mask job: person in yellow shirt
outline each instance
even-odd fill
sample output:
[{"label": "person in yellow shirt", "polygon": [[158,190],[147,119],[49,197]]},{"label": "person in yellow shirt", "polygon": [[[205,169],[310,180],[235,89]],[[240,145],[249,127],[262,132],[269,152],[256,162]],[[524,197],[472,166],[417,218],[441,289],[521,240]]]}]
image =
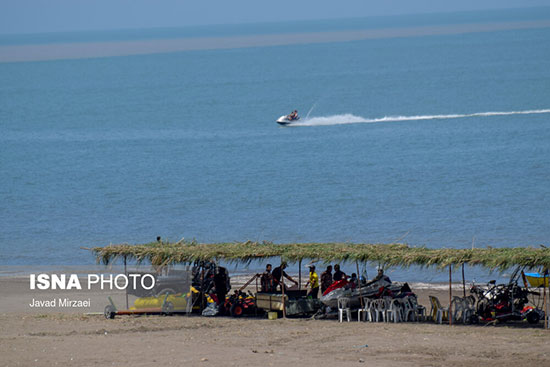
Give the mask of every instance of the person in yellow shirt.
[{"label": "person in yellow shirt", "polygon": [[315,271],[315,267],[314,265],[310,265],[309,279],[307,283],[306,284],[306,288],[309,284],[311,286],[310,290],[308,294],[309,295],[313,298],[316,299],[318,298],[319,286],[319,279],[318,275]]}]

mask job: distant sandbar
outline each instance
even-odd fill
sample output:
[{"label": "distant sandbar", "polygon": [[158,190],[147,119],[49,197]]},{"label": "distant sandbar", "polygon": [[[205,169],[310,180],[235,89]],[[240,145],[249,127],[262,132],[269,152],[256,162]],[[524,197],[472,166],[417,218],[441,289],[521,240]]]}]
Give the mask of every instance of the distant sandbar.
[{"label": "distant sandbar", "polygon": [[0,62],[20,62],[108,57],[153,54],[200,50],[208,50],[308,44],[357,41],[361,40],[406,37],[412,37],[436,35],[446,35],[507,30],[542,28],[550,27],[550,20],[536,21],[504,22],[412,27],[372,29],[366,30],[341,31],[241,36],[215,37],[202,37],[170,39],[106,42],[58,43],[53,44],[0,46]]}]

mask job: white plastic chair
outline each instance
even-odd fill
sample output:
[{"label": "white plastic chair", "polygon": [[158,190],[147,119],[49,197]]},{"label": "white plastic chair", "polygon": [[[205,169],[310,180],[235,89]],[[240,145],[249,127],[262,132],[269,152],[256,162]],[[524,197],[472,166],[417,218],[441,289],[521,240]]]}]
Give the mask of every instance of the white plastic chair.
[{"label": "white plastic chair", "polygon": [[459,319],[461,319],[464,314],[463,302],[462,298],[458,297],[459,296],[454,296],[451,302],[452,317],[452,321],[455,322]]},{"label": "white plastic chair", "polygon": [[400,299],[399,300],[401,307],[401,321],[405,322],[412,321],[416,321],[416,313],[413,305],[411,301],[412,297],[408,296]]},{"label": "white plastic chair", "polygon": [[475,302],[475,298],[474,300],[473,296],[469,296],[465,298],[463,298],[463,324],[467,324],[472,322],[472,318],[476,311]]},{"label": "white plastic chair", "polygon": [[351,319],[350,298],[344,297],[340,297],[342,298],[338,298],[338,310],[339,322],[343,322],[343,316],[344,312],[346,313],[346,317],[348,322],[352,321],[351,320]]},{"label": "white plastic chair", "polygon": [[376,300],[370,300],[369,308],[368,317],[369,322],[373,322],[377,321],[377,307]]},{"label": "white plastic chair", "polygon": [[470,322],[471,318],[475,311],[475,301],[468,297],[463,298],[461,297],[455,296],[452,301],[453,321],[457,321],[461,320],[465,324]]},{"label": "white plastic chair", "polygon": [[364,306],[358,310],[358,322],[362,321],[366,321],[367,316],[370,322],[371,320],[370,309],[371,305],[370,307],[371,299],[370,301],[367,297],[363,298],[363,302]]},{"label": "white plastic chair", "polygon": [[443,319],[447,316],[448,318],[449,314],[449,308],[447,307],[443,307],[440,302],[438,298],[434,296],[429,296],[429,297],[432,307],[431,315],[437,323],[442,324]]},{"label": "white plastic chair", "polygon": [[426,316],[426,308],[423,306],[418,304],[417,299],[417,298],[413,296],[409,296],[411,297],[408,297],[410,303],[413,308],[415,317],[415,321],[424,321]]},{"label": "white plastic chair", "polygon": [[384,299],[377,299],[373,301],[374,305],[374,310],[375,314],[373,319],[377,322],[379,322],[381,317],[383,322],[387,321],[386,320],[386,310],[387,308],[386,303]]},{"label": "white plastic chair", "polygon": [[391,299],[386,299],[386,312],[385,310],[386,315],[385,322],[389,322],[393,321],[395,323],[399,322],[401,318],[400,316],[402,311],[401,307],[401,303],[399,300]]}]

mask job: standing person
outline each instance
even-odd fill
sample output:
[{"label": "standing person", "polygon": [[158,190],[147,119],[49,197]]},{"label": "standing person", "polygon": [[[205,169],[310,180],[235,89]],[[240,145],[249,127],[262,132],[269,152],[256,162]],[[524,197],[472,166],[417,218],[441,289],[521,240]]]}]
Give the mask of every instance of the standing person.
[{"label": "standing person", "polygon": [[321,275],[321,294],[324,294],[325,292],[330,286],[333,282],[332,271],[332,267],[330,264],[326,269]]},{"label": "standing person", "polygon": [[226,268],[217,266],[215,272],[213,276],[213,280],[215,292],[217,299],[217,305],[220,306],[225,303],[225,299],[227,294],[231,288],[229,274]]},{"label": "standing person", "polygon": [[273,276],[271,272],[272,271],[272,267],[271,263],[266,265],[266,269],[264,272],[261,276],[260,281],[261,279],[261,292],[270,293],[274,291],[274,287]]},{"label": "standing person", "polygon": [[272,274],[273,278],[274,290],[276,290],[277,286],[280,286],[282,291],[282,286],[284,286],[284,281],[282,278],[284,277],[291,281],[297,285],[299,283],[298,282],[291,278],[284,270],[287,266],[287,262],[282,262],[280,266],[273,269]]},{"label": "standing person", "polygon": [[340,269],[340,265],[338,264],[337,263],[334,267],[335,272],[333,278],[334,282],[339,281],[343,279],[347,279],[347,275],[342,271]]},{"label": "standing person", "polygon": [[312,296],[313,300],[318,298],[319,286],[319,279],[318,275],[315,271],[315,268],[316,269],[314,265],[310,265],[309,279],[306,285],[307,288],[308,284],[311,286],[310,292],[308,294]]}]

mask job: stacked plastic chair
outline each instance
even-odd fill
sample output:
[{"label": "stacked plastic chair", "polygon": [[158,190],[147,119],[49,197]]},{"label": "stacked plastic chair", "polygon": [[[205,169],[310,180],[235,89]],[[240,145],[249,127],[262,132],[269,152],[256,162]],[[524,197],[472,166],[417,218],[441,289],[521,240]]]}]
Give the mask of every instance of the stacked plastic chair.
[{"label": "stacked plastic chair", "polygon": [[415,321],[417,320],[416,313],[411,300],[411,299],[415,297],[409,296],[399,299],[400,304],[401,308],[401,321],[405,322],[410,321]]},{"label": "stacked plastic chair", "polygon": [[414,311],[415,316],[415,320],[419,320],[424,321],[425,319],[426,308],[423,306],[418,304],[416,297],[411,296],[410,298],[409,296],[409,301]]},{"label": "stacked plastic chair", "polygon": [[469,323],[472,317],[475,313],[475,300],[472,296],[461,298],[463,297],[454,296],[452,300],[452,313],[453,321],[460,321],[465,324]]},{"label": "stacked plastic chair", "polygon": [[375,300],[375,321],[377,322],[381,321],[385,322],[386,320],[386,311],[388,307],[388,305],[386,302],[386,300],[381,298],[382,299],[379,299]]},{"label": "stacked plastic chair", "polygon": [[385,298],[384,300],[386,304],[385,314],[385,321],[388,322],[394,321],[392,322],[396,323],[401,321],[402,309],[402,304],[401,300],[388,298]]}]

